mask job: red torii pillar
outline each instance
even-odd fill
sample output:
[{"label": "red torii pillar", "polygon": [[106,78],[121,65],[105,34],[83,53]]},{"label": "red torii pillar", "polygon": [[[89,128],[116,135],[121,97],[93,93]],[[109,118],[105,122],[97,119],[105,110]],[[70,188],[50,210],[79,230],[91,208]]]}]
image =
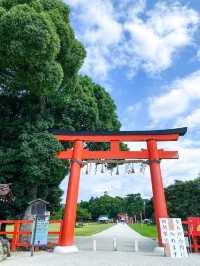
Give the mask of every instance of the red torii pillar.
[{"label": "red torii pillar", "polygon": [[[186,132],[188,128],[182,128],[180,129],[164,130],[154,131],[120,132],[100,132],[102,133],[95,132],[91,133],[85,132],[74,132],[51,130],[49,131],[55,134],[58,140],[63,141],[74,142],[74,147],[72,149],[58,153],[58,158],[65,160],[71,159],[71,164],[65,210],[59,246],[55,247],[55,251],[59,253],[64,253],[78,251],[74,243],[74,231],[76,219],[76,212],[79,188],[80,174],[82,164],[82,160],[93,159],[145,159],[149,160],[153,195],[156,221],[158,236],[159,246],[162,246],[159,219],[168,217],[167,209],[163,185],[160,166],[160,159],[177,159],[179,154],[175,151],[169,151],[159,150],[157,147],[157,141],[174,141],[178,140],[179,136],[183,136]],[[147,150],[135,151],[120,151],[120,141],[145,141],[147,144]],[[108,151],[90,151],[83,148],[83,142],[111,142],[111,149]]]},{"label": "red torii pillar", "polygon": [[62,230],[62,234],[60,240],[60,245],[63,246],[71,246],[76,250],[74,246],[74,233],[76,218],[76,209],[77,205],[79,188],[81,167],[80,162],[82,159],[82,154],[83,146],[81,141],[76,141],[74,145],[74,149],[72,159],[70,172],[68,188],[66,202],[66,207],[64,212],[63,227],[67,230]]},{"label": "red torii pillar", "polygon": [[149,161],[151,177],[152,189],[153,195],[153,199],[155,212],[155,216],[157,228],[158,236],[159,246],[162,246],[162,242],[161,235],[159,220],[161,218],[166,218],[168,217],[168,213],[167,208],[165,196],[163,184],[161,173],[160,164],[160,160],[157,147],[157,144],[155,140],[148,140],[147,143],[149,154]]}]

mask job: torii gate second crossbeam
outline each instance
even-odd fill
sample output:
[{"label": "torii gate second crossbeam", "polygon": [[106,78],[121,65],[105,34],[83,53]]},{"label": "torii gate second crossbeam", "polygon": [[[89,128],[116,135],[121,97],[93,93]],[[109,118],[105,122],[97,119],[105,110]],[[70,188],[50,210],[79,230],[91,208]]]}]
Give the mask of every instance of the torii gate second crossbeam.
[{"label": "torii gate second crossbeam", "polygon": [[[76,212],[78,196],[81,167],[84,160],[95,159],[144,159],[148,160],[150,168],[154,205],[156,221],[158,236],[159,246],[162,246],[161,234],[160,230],[159,219],[168,217],[167,209],[161,172],[160,163],[161,159],[178,159],[178,151],[166,151],[157,147],[157,142],[172,141],[177,141],[179,137],[184,135],[188,128],[179,128],[177,129],[145,131],[132,131],[110,132],[72,132],[61,130],[50,129],[49,131],[54,134],[59,141],[64,142],[73,142],[74,144],[73,148],[68,150],[59,152],[57,155],[61,160],[71,160],[71,165],[66,202],[59,246],[55,248],[56,252],[63,253],[76,251],[77,249],[74,243],[74,231],[76,219]],[[121,151],[120,146],[121,142],[147,142],[147,149],[143,149],[138,151]],[[110,150],[106,151],[91,151],[85,148],[84,149],[84,144],[89,142],[110,142]]]}]

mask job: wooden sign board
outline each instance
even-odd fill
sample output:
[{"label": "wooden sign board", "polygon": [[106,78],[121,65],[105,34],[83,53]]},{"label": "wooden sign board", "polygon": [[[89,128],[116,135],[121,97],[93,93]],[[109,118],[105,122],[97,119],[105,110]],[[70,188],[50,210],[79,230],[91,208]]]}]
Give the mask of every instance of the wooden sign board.
[{"label": "wooden sign board", "polygon": [[177,258],[188,257],[188,254],[185,241],[183,229],[182,225],[181,220],[180,218],[160,218],[160,224],[162,241],[165,246],[165,255],[173,258]]}]

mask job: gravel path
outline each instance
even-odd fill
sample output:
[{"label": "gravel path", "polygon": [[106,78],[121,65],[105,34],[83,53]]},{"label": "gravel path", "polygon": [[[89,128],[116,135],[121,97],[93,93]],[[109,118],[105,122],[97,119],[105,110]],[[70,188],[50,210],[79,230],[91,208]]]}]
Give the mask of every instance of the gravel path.
[{"label": "gravel path", "polygon": [[102,232],[97,234],[92,237],[87,237],[87,239],[84,237],[77,237],[76,240],[76,244],[79,248],[79,250],[92,250],[93,239],[97,240],[96,241],[98,251],[112,251],[113,249],[113,239],[116,239],[117,243],[117,250],[120,251],[133,252],[134,250],[134,246],[135,240],[137,240],[139,249],[139,251],[148,252],[152,252],[155,246],[156,246],[156,242],[148,238],[142,236],[133,230],[125,224],[118,224]]},{"label": "gravel path", "polygon": [[[140,235],[131,229],[126,225],[118,224],[106,230],[91,237],[79,237],[75,240],[80,250],[78,253],[66,254],[58,254],[43,252],[36,253],[34,257],[30,257],[30,253],[17,252],[10,258],[0,264],[3,266],[67,266],[65,265],[74,266],[149,266],[200,266],[200,255],[193,255],[186,259],[173,259],[159,256],[152,252],[152,251],[156,244],[155,242]],[[133,252],[133,244],[135,239],[138,239],[139,243],[139,252]],[[113,251],[112,248],[113,237],[117,239],[118,251]],[[92,243],[93,239],[96,239],[97,245],[97,252],[92,251]]]}]

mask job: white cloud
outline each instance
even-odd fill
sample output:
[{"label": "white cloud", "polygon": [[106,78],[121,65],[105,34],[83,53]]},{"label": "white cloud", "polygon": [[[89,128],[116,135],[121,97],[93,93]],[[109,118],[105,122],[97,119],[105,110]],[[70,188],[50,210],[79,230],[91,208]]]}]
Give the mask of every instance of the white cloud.
[{"label": "white cloud", "polygon": [[197,52],[197,56],[196,54],[198,61],[200,61],[200,48]]},{"label": "white cloud", "polygon": [[196,108],[198,109],[193,110],[190,114],[184,117],[179,118],[177,122],[176,123],[177,126],[181,126],[186,125],[190,128],[195,128],[200,127],[200,108]]},{"label": "white cloud", "polygon": [[122,25],[118,22],[113,4],[111,0],[105,1],[98,0],[94,1],[87,1],[89,0],[81,1],[78,0],[74,2],[69,0],[68,3],[77,8],[77,12],[75,12],[76,20],[78,20],[80,25],[77,31],[77,36],[82,40],[85,45],[87,49],[87,57],[84,65],[82,71],[87,74],[91,74],[96,77],[100,77],[104,80],[108,73],[112,68],[112,54],[112,49],[115,49],[115,45],[119,43],[122,37]]},{"label": "white cloud", "polygon": [[68,4],[73,7],[74,6],[76,6],[82,2],[82,0],[66,0],[65,2]]},{"label": "white cloud", "polygon": [[133,1],[129,0],[121,1],[117,4],[111,0],[104,1],[100,0],[93,1],[85,0],[68,0],[67,3],[71,5],[73,11],[73,19],[76,25],[75,29],[78,37],[86,46],[88,55],[82,70],[84,73],[92,75],[101,79],[106,79],[107,75],[111,70],[122,67],[126,67],[129,71],[129,78],[132,78],[137,71],[142,68],[149,73],[156,73],[164,70],[168,68],[172,65],[174,57],[181,49],[193,43],[193,34],[197,28],[199,21],[199,17],[196,11],[178,3],[170,4],[166,1],[157,3],[151,10],[147,10],[146,4],[146,0]]},{"label": "white cloud", "polygon": [[83,72],[87,74],[91,73],[95,76],[96,76],[100,75],[102,78],[102,80],[104,80],[111,68],[106,59],[103,55],[102,57],[102,52],[96,47],[91,47],[87,52],[87,58],[83,67],[82,72]]},{"label": "white cloud", "polygon": [[184,180],[193,179],[197,177],[200,172],[199,160],[200,156],[200,148],[198,147],[194,147],[194,141],[185,137],[178,141],[179,142],[162,143],[162,147],[169,150],[177,150],[179,153],[179,159],[177,160],[163,160],[161,166],[162,164],[162,169],[164,180],[165,187],[166,186],[170,184],[175,180]]},{"label": "white cloud", "polygon": [[180,115],[189,109],[191,103],[200,99],[200,91],[199,87],[200,81],[200,71],[197,71],[182,79],[179,79],[175,81],[170,85],[166,88],[167,92],[160,95],[161,96],[151,98],[150,101],[149,111],[150,115],[154,122],[159,122],[160,120],[174,118],[178,115]]},{"label": "white cloud", "polygon": [[146,8],[146,5],[147,1],[145,0],[122,0],[124,1],[119,1],[118,5],[117,3],[118,14],[119,12],[119,17],[123,19],[125,21],[127,21],[130,17],[137,16],[144,12]]},{"label": "white cloud", "polygon": [[130,105],[127,107],[127,111],[133,113],[137,112],[141,110],[142,104],[140,101],[139,103],[133,104],[135,105]]},{"label": "white cloud", "polygon": [[147,72],[159,72],[168,68],[172,64],[172,60],[173,56],[179,49],[191,44],[193,34],[199,21],[198,13],[193,10],[183,7],[177,4],[172,5],[168,5],[165,3],[158,3],[152,11],[147,12],[147,20],[133,16],[132,20],[128,21],[125,25],[125,29],[131,34],[131,41],[133,44],[130,49],[133,53],[139,60],[141,64]]},{"label": "white cloud", "polygon": [[121,112],[121,118],[120,120],[122,124],[122,126],[121,130],[134,130],[138,129],[139,125],[138,117],[140,117],[142,113],[141,108],[142,110],[142,104],[143,103],[140,102],[130,105]]}]

